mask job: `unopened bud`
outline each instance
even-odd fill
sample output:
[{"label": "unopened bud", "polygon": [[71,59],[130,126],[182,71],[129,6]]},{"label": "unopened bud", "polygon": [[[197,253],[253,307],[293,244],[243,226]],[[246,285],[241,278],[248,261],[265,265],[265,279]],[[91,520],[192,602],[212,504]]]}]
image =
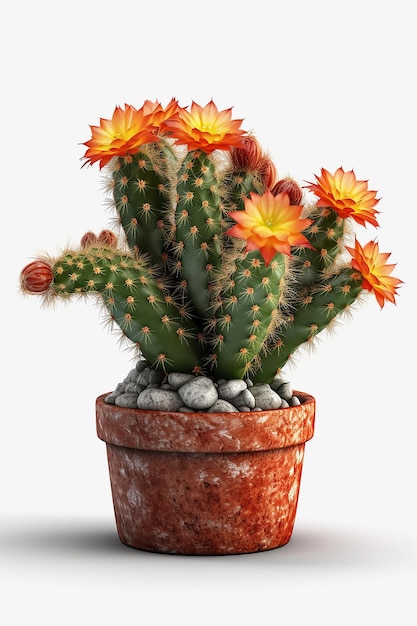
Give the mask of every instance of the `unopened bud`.
[{"label": "unopened bud", "polygon": [[102,245],[108,246],[109,247],[116,248],[118,244],[118,237],[110,230],[103,230],[98,236],[98,242]]},{"label": "unopened bud", "polygon": [[299,206],[301,203],[303,195],[302,189],[294,179],[290,178],[283,178],[276,183],[272,188],[271,191],[274,196],[278,195],[280,193],[286,193],[289,197],[291,205],[295,205]]},{"label": "unopened bud", "polygon": [[81,239],[80,243],[81,247],[85,248],[97,243],[97,237],[94,232],[88,231],[90,232],[85,233]]},{"label": "unopened bud", "polygon": [[53,281],[53,276],[52,269],[49,264],[41,260],[37,260],[30,263],[23,268],[20,275],[20,282],[22,290],[31,294],[39,294],[45,292]]}]

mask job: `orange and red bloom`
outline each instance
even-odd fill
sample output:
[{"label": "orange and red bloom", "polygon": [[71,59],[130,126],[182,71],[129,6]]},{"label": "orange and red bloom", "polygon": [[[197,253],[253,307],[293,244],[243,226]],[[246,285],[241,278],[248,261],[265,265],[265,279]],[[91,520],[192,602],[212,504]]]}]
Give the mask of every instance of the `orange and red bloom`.
[{"label": "orange and red bloom", "polygon": [[376,197],[376,191],[368,190],[368,181],[356,180],[356,176],[353,170],[345,172],[340,166],[333,175],[327,169],[321,168],[321,176],[315,175],[317,183],[310,183],[305,187],[312,191],[318,198],[316,207],[329,207],[336,211],[341,218],[352,218],[358,223],[365,226],[367,222],[374,226],[378,226],[375,207],[379,201]]},{"label": "orange and red bloom", "polygon": [[160,135],[164,133],[179,145],[187,145],[189,150],[201,150],[209,154],[215,150],[227,150],[241,145],[245,131],[240,128],[242,120],[233,120],[231,116],[231,108],[220,111],[212,100],[203,107],[192,101],[190,112],[180,106],[174,97],[165,108],[157,101],[146,100],[139,110],[126,103],[124,109],[117,105],[111,119],[100,119],[100,126],[90,126],[92,135],[90,140],[83,143],[88,147],[84,157],[85,163],[93,164],[98,161],[101,169],[115,156],[123,156],[136,153],[143,144],[159,141]]},{"label": "orange and red bloom", "polygon": [[386,300],[395,304],[395,295],[397,295],[397,288],[402,282],[400,279],[390,276],[396,265],[386,263],[392,253],[383,253],[379,252],[379,244],[375,241],[370,241],[362,247],[356,239],[354,248],[345,246],[347,251],[352,255],[352,267],[362,274],[363,281],[362,285],[363,289],[373,292],[379,305],[383,308]]},{"label": "orange and red bloom", "polygon": [[142,145],[151,142],[159,141],[158,133],[165,120],[169,118],[175,118],[180,108],[176,99],[172,98],[165,108],[157,101],[146,100],[140,109],[136,109],[132,106],[126,104],[124,109],[118,106],[116,107],[111,120],[100,118],[100,126],[90,126],[92,133],[91,139],[83,144],[88,147],[83,159],[91,164],[99,161],[100,168],[104,167],[114,156],[124,156],[136,153]]},{"label": "orange and red bloom", "polygon": [[117,105],[111,120],[100,118],[100,126],[90,126],[92,133],[92,138],[83,144],[88,147],[83,159],[91,164],[99,161],[100,169],[106,165],[113,157],[134,154],[142,144],[158,140],[156,133],[158,128],[155,122],[155,115],[154,111],[145,112],[145,105],[140,109],[136,109],[129,104],[123,109]]},{"label": "orange and red bloom", "polygon": [[242,142],[241,138],[246,132],[240,128],[243,119],[233,120],[231,116],[232,108],[220,111],[212,100],[203,107],[193,101],[191,106],[191,110],[179,109],[177,115],[169,119],[162,125],[163,129],[172,135],[177,145],[187,145],[189,150],[201,150],[208,154],[216,150],[229,150],[234,146],[240,146]]},{"label": "orange and red bloom", "polygon": [[278,252],[289,255],[291,254],[291,246],[312,247],[302,232],[312,223],[312,220],[301,218],[302,206],[291,205],[289,196],[285,193],[280,193],[275,196],[268,190],[262,195],[251,193],[249,198],[244,198],[245,209],[241,211],[230,211],[229,216],[237,223],[226,231],[228,235],[246,240],[246,250],[249,251],[258,249],[263,257],[267,265]]}]

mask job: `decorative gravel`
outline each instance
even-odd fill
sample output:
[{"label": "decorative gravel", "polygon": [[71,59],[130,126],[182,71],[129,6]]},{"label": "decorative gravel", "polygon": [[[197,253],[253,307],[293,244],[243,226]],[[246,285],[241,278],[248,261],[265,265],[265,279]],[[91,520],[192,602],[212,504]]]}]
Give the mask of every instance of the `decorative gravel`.
[{"label": "decorative gravel", "polygon": [[301,401],[293,392],[290,382],[281,375],[277,375],[270,384],[255,384],[249,379],[213,380],[209,377],[175,372],[166,375],[149,367],[146,360],[141,359],[136,363],[136,367],[130,371],[124,380],[117,385],[116,389],[105,398],[106,403],[123,407],[162,411],[197,412],[246,412],[267,410],[299,405]]}]

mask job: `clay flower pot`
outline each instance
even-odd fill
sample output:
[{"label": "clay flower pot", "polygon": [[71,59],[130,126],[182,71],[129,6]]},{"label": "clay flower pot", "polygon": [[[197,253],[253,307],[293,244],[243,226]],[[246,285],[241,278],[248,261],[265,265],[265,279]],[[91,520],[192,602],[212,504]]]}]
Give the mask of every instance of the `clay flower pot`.
[{"label": "clay flower pot", "polygon": [[305,444],[314,435],[315,399],[307,393],[295,392],[303,400],[301,405],[289,408],[247,413],[191,413],[152,411],[124,408],[104,403],[104,394],[96,400],[97,434],[106,443],[110,478],[117,530],[121,541],[130,547],[153,552],[192,555],[219,555],[248,553],[269,550],[286,544],[292,535],[298,499]]}]

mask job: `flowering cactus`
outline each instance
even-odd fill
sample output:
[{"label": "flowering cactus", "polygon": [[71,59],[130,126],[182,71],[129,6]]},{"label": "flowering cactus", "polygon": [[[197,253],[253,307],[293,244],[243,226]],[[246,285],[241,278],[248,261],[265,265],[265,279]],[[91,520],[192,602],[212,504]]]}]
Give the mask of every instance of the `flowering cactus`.
[{"label": "flowering cactus", "polygon": [[380,252],[376,240],[361,246],[356,238],[351,242],[351,224],[378,226],[377,192],[369,190],[367,181],[357,179],[354,172],[339,167],[333,175],[325,169],[302,189],[293,178],[279,178],[275,166],[254,136],[241,129],[242,120],[233,120],[231,109],[220,111],[212,100],[203,107],[194,102],[183,109],[174,97],[165,108],[158,102],[145,101],[139,110],[132,106],[116,107],[111,119],[100,119],[100,126],[91,126],[91,138],[85,144],[84,165],[98,162],[107,183],[122,238],[107,229],[98,235],[86,232],[78,249],[64,251],[56,258],[39,258],[21,270],[21,291],[41,295],[47,300],[91,293],[98,295],[112,320],[153,368],[229,379],[251,377],[253,381],[269,383],[299,347],[310,343],[365,292],[373,293],[381,309],[387,300],[394,303],[401,280],[390,276],[395,265],[386,263],[390,254]]}]

